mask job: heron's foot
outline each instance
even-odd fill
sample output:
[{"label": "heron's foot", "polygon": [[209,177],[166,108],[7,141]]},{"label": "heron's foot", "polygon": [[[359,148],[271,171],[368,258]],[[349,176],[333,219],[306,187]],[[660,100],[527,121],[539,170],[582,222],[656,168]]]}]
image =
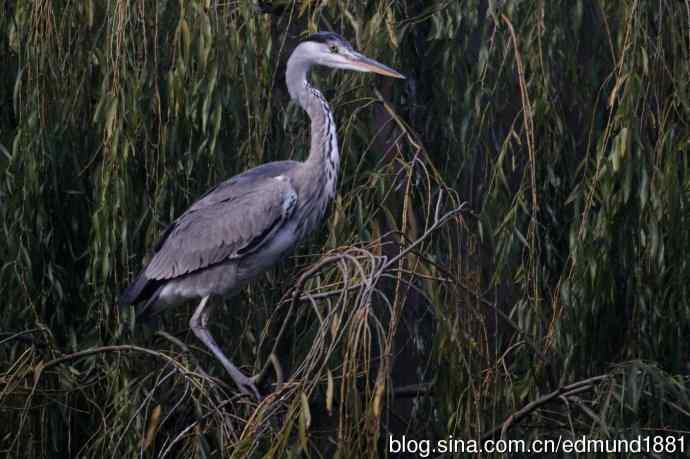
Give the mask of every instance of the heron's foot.
[{"label": "heron's foot", "polygon": [[229,372],[231,377],[240,391],[246,395],[250,397],[254,398],[255,401],[259,401],[263,398],[257,388],[252,379],[242,374],[238,374],[234,372]]}]

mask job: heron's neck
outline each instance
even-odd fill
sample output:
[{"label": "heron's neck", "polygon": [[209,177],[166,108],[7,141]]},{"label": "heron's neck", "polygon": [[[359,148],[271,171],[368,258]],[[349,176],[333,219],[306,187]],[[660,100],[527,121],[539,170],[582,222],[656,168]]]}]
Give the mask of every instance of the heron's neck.
[{"label": "heron's neck", "polygon": [[332,112],[329,105],[319,90],[310,85],[306,77],[309,67],[309,63],[299,60],[295,60],[291,57],[287,63],[286,81],[290,94],[309,115],[311,122],[311,130],[310,153],[304,165],[308,170],[314,174],[323,187],[320,191],[330,198],[334,197],[340,159],[335,124]]}]

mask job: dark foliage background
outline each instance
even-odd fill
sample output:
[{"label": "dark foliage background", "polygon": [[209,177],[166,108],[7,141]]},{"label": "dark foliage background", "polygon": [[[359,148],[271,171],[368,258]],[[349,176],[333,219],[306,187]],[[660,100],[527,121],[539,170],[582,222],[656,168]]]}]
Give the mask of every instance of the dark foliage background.
[{"label": "dark foliage background", "polygon": [[[0,1],[0,287],[3,310],[0,331],[0,450],[9,457],[377,457],[386,455],[389,435],[418,439],[540,439],[551,438],[632,439],[640,435],[685,436],[685,450],[690,450],[690,229],[690,5],[683,1],[349,1],[218,2],[210,0]],[[164,227],[197,197],[220,180],[265,161],[304,158],[308,143],[308,119],[287,97],[282,75],[288,54],[300,38],[315,30],[339,31],[360,50],[410,76],[404,83],[366,75],[316,70],[313,77],[331,102],[338,120],[343,163],[338,197],[322,230],[288,260],[216,312],[213,333],[247,373],[270,368],[263,389],[272,394],[258,404],[237,396],[221,370],[187,331],[190,307],[169,312],[153,327],[135,323],[128,311],[118,311],[113,300],[134,274]],[[284,376],[275,376],[271,359],[279,361]]]}]

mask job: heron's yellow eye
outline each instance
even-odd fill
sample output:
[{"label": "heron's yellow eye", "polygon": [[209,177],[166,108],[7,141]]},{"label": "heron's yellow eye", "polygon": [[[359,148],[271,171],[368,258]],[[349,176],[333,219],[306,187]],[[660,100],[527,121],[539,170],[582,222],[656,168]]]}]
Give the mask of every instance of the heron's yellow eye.
[{"label": "heron's yellow eye", "polygon": [[339,51],[338,47],[335,45],[330,45],[330,47],[329,49],[331,53],[337,54]]}]

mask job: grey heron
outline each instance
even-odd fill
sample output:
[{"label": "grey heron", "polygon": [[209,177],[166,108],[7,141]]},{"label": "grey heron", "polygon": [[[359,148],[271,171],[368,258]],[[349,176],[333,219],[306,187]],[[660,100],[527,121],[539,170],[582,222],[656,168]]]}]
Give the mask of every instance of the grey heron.
[{"label": "grey heron", "polygon": [[252,379],[244,375],[224,354],[208,330],[210,310],[209,297],[232,297],[245,284],[267,270],[277,262],[320,223],[335,192],[339,165],[339,152],[333,113],[321,92],[310,84],[306,76],[313,65],[364,72],[372,72],[391,77],[404,78],[399,72],[357,52],[345,39],[335,33],[321,32],[310,35],[295,48],[287,62],[286,81],[289,94],[307,113],[311,121],[309,157],[304,161],[277,161],[261,165],[222,182],[205,194],[167,227],[149,262],[122,293],[118,301],[122,305],[141,303],[137,313],[156,314],[165,309],[191,299],[201,299],[189,322],[190,328],[222,364],[241,392],[259,399],[260,395]]}]

